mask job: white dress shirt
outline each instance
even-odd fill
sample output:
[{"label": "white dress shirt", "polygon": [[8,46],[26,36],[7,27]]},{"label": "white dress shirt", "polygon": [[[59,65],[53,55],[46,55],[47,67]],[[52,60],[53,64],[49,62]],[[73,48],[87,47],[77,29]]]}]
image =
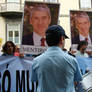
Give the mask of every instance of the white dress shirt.
[{"label": "white dress shirt", "polygon": [[[37,34],[36,32],[33,32],[33,41],[34,41],[34,44],[35,46],[41,46],[41,38],[44,38]],[[47,44],[45,40],[45,46],[47,46]],[[44,37],[45,38],[45,37]]]},{"label": "white dress shirt", "polygon": [[86,39],[84,38],[88,38],[88,44],[91,44],[91,40],[89,35],[86,37],[85,37],[80,34],[79,36],[80,40],[81,41]]},{"label": "white dress shirt", "polygon": [[84,53],[84,54],[79,51],[78,51],[73,55],[83,57],[89,57],[87,53]]}]

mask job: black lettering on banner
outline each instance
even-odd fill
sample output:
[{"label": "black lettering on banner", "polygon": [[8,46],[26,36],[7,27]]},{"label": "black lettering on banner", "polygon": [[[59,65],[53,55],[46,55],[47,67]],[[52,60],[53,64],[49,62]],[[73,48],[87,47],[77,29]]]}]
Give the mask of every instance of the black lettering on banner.
[{"label": "black lettering on banner", "polygon": [[[16,72],[16,92],[21,92],[25,92],[25,71],[22,71],[21,78],[20,80],[20,71],[18,69]],[[19,90],[18,91],[18,89],[19,89]],[[23,88],[23,91],[22,90]]]},{"label": "black lettering on banner", "polygon": [[[9,71],[7,70],[6,70],[3,75],[2,84],[2,92],[10,92],[11,86],[11,76]],[[5,90],[5,80],[7,76],[8,80],[8,88],[9,89]]]},{"label": "black lettering on banner", "polygon": [[34,92],[34,83],[32,81],[32,91],[29,87],[29,71],[27,71],[27,92]]}]

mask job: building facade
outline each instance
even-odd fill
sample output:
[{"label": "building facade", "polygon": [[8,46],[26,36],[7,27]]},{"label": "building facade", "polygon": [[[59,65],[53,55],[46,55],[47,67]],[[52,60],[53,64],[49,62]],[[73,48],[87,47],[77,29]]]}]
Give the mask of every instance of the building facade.
[{"label": "building facade", "polygon": [[[20,45],[21,43],[21,35],[20,35],[22,32],[22,20],[23,12],[24,0],[0,0],[0,39],[2,39],[2,46],[6,41],[10,40],[14,42],[15,44]],[[29,0],[32,1],[49,2],[50,3],[60,3],[60,10],[58,24],[62,25],[63,26],[65,30],[67,35],[71,38],[70,35],[70,10],[80,10],[84,9],[82,10],[88,9],[86,10],[91,10],[92,6],[91,0],[68,0],[70,1],[64,0]],[[66,40],[66,43],[65,48],[69,49],[71,45],[71,39],[67,39],[69,40]]]}]

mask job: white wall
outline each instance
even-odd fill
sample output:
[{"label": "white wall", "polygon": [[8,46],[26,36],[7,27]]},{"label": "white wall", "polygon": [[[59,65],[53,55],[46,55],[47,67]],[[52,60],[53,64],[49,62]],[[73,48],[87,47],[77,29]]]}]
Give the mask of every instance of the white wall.
[{"label": "white wall", "polygon": [[2,17],[0,17],[0,38],[2,38],[2,42],[4,43],[6,38],[6,33],[5,28],[6,30],[5,19]]},{"label": "white wall", "polygon": [[67,0],[69,1],[65,0],[59,0],[60,6],[60,18],[59,16],[60,25],[64,28],[66,33],[69,37],[70,39],[66,39],[65,47],[68,51],[71,45],[71,42],[70,29],[70,10],[78,10],[79,8],[79,0]]},{"label": "white wall", "polygon": [[6,1],[4,0],[0,0],[0,3],[4,3]]}]

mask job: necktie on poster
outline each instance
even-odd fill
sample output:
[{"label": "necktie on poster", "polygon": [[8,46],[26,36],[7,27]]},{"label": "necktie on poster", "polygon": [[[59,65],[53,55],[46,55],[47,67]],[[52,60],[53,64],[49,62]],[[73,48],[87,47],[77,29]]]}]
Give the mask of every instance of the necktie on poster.
[{"label": "necktie on poster", "polygon": [[84,38],[86,39],[84,40],[88,42],[88,38]]},{"label": "necktie on poster", "polygon": [[41,46],[45,46],[45,43],[46,39],[45,38],[41,38]]}]

